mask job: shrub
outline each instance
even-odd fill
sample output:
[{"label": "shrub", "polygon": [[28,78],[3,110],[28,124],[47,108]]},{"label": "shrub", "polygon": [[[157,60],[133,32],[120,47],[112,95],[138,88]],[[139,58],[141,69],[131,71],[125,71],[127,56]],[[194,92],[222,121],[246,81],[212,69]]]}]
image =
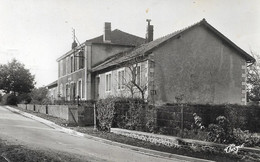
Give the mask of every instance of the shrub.
[{"label": "shrub", "polygon": [[144,103],[141,99],[135,98],[115,98],[115,114],[113,122],[113,126],[116,127],[134,130],[143,130],[144,132],[145,122],[145,112]]},{"label": "shrub", "polygon": [[130,98],[109,97],[111,98],[109,98],[97,101],[96,105],[97,109],[97,112],[98,126],[100,130],[106,131],[110,130],[111,126],[116,127],[127,129],[145,131],[146,122],[145,119],[146,110],[145,112],[144,102],[140,99]]},{"label": "shrub", "polygon": [[156,125],[155,121],[153,119],[149,118],[146,123],[145,128],[146,126],[146,131],[151,133],[155,133],[158,132],[158,127]]},{"label": "shrub", "polygon": [[97,101],[96,105],[97,109],[98,129],[104,131],[110,131],[110,130],[114,116],[115,112],[114,110],[115,108],[115,99],[113,98],[105,98],[107,99],[102,99],[98,101]]},{"label": "shrub", "polygon": [[248,130],[244,131],[239,128],[238,129],[234,129],[233,131],[234,139],[235,140],[234,143],[238,145],[244,144],[246,146],[260,146],[260,136],[259,136],[255,133],[250,133]]},{"label": "shrub", "polygon": [[18,99],[17,96],[16,96],[13,94],[5,94],[4,96],[3,94],[2,100],[2,104],[7,105],[16,105],[18,103]]},{"label": "shrub", "polygon": [[208,134],[208,140],[213,142],[224,143],[230,143],[233,139],[233,131],[227,118],[223,116],[220,116],[216,118],[217,124],[210,124],[208,128],[209,133]]},{"label": "shrub", "polygon": [[143,122],[145,115],[144,117],[143,107],[143,103],[142,101],[134,100],[135,101],[131,100],[129,102],[129,108],[128,113],[129,115],[128,120],[126,124],[128,128],[128,129],[135,130],[143,130],[142,127],[144,124],[144,120]]}]

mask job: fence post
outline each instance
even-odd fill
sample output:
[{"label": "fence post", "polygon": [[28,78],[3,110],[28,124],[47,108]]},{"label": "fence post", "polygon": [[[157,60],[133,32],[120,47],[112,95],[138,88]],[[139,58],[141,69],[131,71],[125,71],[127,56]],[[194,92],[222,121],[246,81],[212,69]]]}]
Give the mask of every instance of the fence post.
[{"label": "fence post", "polygon": [[94,105],[94,128],[92,129],[97,130],[96,123],[96,103],[94,103],[93,107]]},{"label": "fence post", "polygon": [[184,114],[183,107],[184,107],[182,103],[181,105],[181,138],[183,138],[184,124]]},{"label": "fence post", "polygon": [[48,114],[48,105],[46,105],[46,114]]}]

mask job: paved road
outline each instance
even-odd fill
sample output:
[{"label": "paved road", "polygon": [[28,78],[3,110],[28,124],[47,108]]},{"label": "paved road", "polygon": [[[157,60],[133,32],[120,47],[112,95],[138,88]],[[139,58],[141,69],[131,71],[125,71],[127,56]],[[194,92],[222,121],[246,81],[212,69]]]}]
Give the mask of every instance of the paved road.
[{"label": "paved road", "polygon": [[12,112],[6,109],[2,106],[0,106],[0,138],[4,139],[8,138],[21,143],[22,144],[39,148],[52,150],[70,153],[82,156],[87,160],[94,161],[127,161],[132,162],[139,161],[159,162],[181,161],[178,159],[161,157],[147,154],[113,145],[104,143],[103,142],[85,138],[72,136],[68,134],[60,132],[41,123]]}]

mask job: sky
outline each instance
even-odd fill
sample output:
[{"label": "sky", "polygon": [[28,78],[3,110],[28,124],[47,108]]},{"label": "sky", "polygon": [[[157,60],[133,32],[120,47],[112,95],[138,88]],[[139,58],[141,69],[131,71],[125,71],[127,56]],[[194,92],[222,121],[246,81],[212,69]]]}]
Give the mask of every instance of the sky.
[{"label": "sky", "polygon": [[27,69],[35,76],[36,86],[38,87],[46,85],[58,79],[58,66],[56,59],[70,50],[73,39],[72,34],[72,28],[74,28],[78,39],[80,43],[92,38],[103,34],[104,26],[104,22],[111,22],[112,30],[117,29],[139,36],[145,37],[147,23],[145,19],[152,19],[151,24],[154,25],[154,39],[158,38],[191,25],[205,18],[207,22],[248,53],[252,51],[256,54],[260,54],[260,0],[156,0],[65,0],[0,0],[0,64],[5,64],[9,62],[14,58],[24,64]]}]

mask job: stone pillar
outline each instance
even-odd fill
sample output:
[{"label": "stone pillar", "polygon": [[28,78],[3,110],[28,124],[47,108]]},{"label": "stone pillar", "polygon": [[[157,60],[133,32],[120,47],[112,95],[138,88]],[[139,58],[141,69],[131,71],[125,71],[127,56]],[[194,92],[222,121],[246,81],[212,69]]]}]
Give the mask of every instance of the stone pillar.
[{"label": "stone pillar", "polygon": [[242,105],[246,105],[247,99],[246,94],[247,96],[246,91],[246,85],[247,71],[247,67],[246,69],[247,66],[245,62],[245,65],[242,65],[242,86],[241,84],[242,89],[241,94],[241,99]]}]

